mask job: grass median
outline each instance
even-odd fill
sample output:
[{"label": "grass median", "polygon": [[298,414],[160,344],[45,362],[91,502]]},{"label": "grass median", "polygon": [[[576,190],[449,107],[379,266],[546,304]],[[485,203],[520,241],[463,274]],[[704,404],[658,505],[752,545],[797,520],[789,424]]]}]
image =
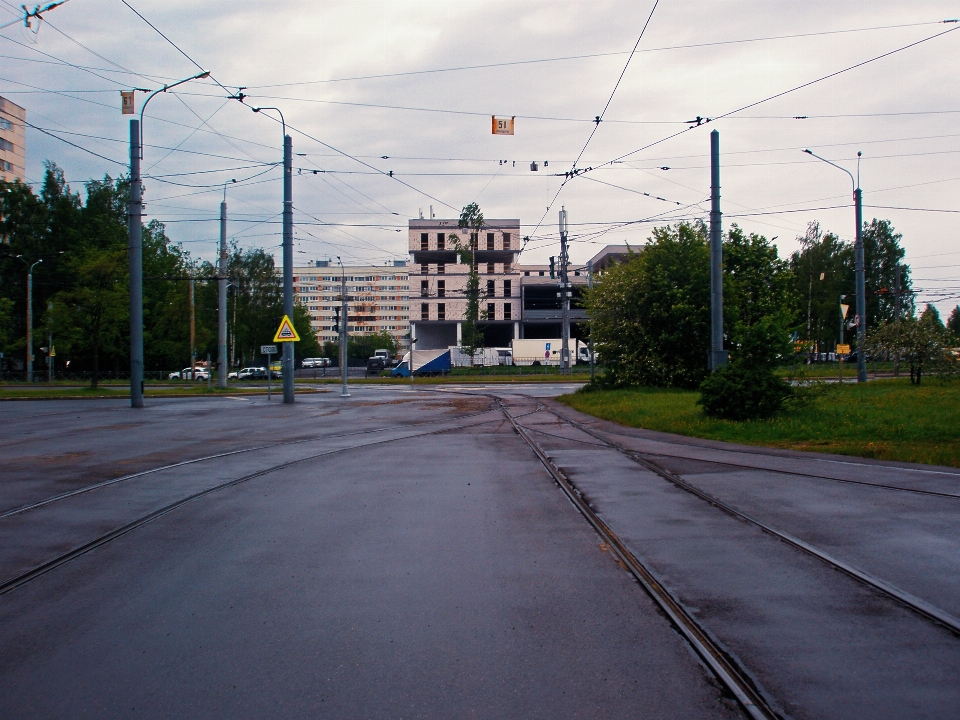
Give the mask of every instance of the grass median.
[{"label": "grass median", "polygon": [[649,388],[585,392],[563,396],[560,400],[579,411],[629,426],[715,440],[796,450],[960,467],[960,382],[942,383],[935,380],[917,387],[904,380],[876,380],[868,383],[827,386],[818,390],[806,406],[769,420],[738,422],[707,418],[696,404],[698,392]]}]

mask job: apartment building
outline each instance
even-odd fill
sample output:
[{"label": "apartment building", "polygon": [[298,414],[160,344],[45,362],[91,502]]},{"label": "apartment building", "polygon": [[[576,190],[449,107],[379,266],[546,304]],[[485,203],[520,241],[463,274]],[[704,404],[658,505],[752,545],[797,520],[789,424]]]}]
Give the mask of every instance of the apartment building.
[{"label": "apartment building", "polygon": [[25,183],[26,138],[25,127],[26,113],[25,109],[0,96],[0,180],[7,182],[18,180]]},{"label": "apartment building", "polygon": [[320,342],[337,341],[336,313],[341,304],[341,281],[345,276],[348,299],[348,333],[371,334],[386,331],[394,337],[400,350],[409,349],[410,315],[409,291],[410,287],[409,274],[406,261],[395,261],[391,265],[367,266],[340,266],[327,260],[319,260],[309,266],[293,268],[295,301],[306,307],[311,317],[311,324]]},{"label": "apartment building", "polygon": [[[411,336],[417,338],[417,349],[439,349],[460,344],[466,308],[466,288],[470,265],[459,261],[454,243],[470,249],[480,277],[480,328],[486,347],[507,347],[513,339],[557,338],[561,336],[562,311],[557,278],[550,278],[550,265],[519,265],[517,261],[521,246],[520,219],[489,219],[479,234],[460,231],[457,219],[418,219],[408,221],[408,247],[411,258],[410,275]],[[587,318],[582,302],[583,292],[589,281],[589,267],[600,273],[611,263],[624,259],[630,251],[626,246],[607,246],[585,265],[571,265],[567,275],[572,287],[570,317],[572,337],[587,337]]]},{"label": "apartment building", "polygon": [[467,304],[466,292],[470,263],[461,263],[455,247],[469,248],[480,278],[482,328],[486,345],[492,347],[508,345],[514,337],[520,337],[520,293],[519,276],[514,266],[520,247],[520,219],[487,219],[480,234],[460,231],[457,219],[419,219],[409,221],[408,247],[412,261],[410,269],[411,333],[417,340],[417,349],[431,349],[459,345],[462,338],[462,326]]}]

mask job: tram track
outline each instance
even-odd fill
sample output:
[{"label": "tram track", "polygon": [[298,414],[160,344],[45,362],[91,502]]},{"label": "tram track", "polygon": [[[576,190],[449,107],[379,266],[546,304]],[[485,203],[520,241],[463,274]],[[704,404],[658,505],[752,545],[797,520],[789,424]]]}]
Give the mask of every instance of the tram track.
[{"label": "tram track", "polygon": [[[646,457],[641,453],[605,437],[598,432],[544,405],[544,410],[569,425],[603,443],[645,469],[654,473],[681,489],[697,497],[725,513],[760,529],[764,532],[813,557],[900,604],[928,620],[944,627],[955,635],[960,636],[960,619],[940,608],[844,561],[795,536],[777,528],[707,492]],[[528,444],[534,441],[528,438]]]},{"label": "tram track", "polygon": [[[615,532],[596,513],[575,486],[530,435],[531,430],[520,423],[497,398],[497,404],[518,435],[531,449],[544,467],[571,502],[686,639],[715,676],[733,695],[748,715],[756,720],[773,720],[781,717],[774,709],[761,690],[744,670],[710,635],[672,594],[652,571],[637,559]],[[538,411],[545,408],[538,402]]]},{"label": "tram track", "polygon": [[[0,514],[0,520],[49,505],[73,497],[131,480],[180,467],[247,453],[314,442],[375,433],[433,424],[451,420],[448,418],[435,420],[376,428],[348,433],[333,434],[267,444],[209,455],[160,466],[103,481],[52,496],[5,511]],[[486,410],[461,416],[456,419],[466,419],[491,412],[493,409]]]},{"label": "tram track", "polygon": [[[55,569],[186,505],[209,495],[247,482],[254,479],[310,461],[351,451],[374,447],[379,445],[463,430],[496,421],[488,420],[480,423],[464,424],[392,438],[386,438],[356,445],[328,450],[274,465],[212,486],[178,499],[100,535],[95,538],[0,583],[0,597]],[[489,410],[460,417],[460,421],[499,411],[497,407]]]}]

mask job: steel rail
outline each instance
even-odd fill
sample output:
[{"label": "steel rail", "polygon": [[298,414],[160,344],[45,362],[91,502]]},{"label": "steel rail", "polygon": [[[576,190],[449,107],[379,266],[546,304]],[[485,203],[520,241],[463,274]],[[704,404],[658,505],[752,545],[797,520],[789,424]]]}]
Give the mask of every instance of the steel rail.
[{"label": "steel rail", "polygon": [[767,533],[820,560],[835,569],[885,595],[920,615],[943,626],[955,634],[960,636],[960,619],[944,610],[881,579],[857,568],[784,531],[775,528],[697,487],[635,451],[601,436],[595,431],[551,408],[546,408],[550,413],[585,433],[607,444],[639,465],[686,491],[698,497],[729,515],[754,525]]},{"label": "steel rail", "polygon": [[[0,520],[75,496],[133,479],[179,467],[234,455],[286,446],[373,433],[432,424],[451,419],[440,419],[406,424],[353,432],[274,443],[220,453],[161,466],[104,481],[53,496],[0,513]],[[455,419],[466,419],[494,411],[493,408],[476,413],[468,414]]]},{"label": "steel rail", "polygon": [[756,720],[770,720],[781,717],[771,706],[757,685],[722,648],[709,635],[690,614],[677,599],[672,596],[654,574],[635,557],[620,539],[593,510],[563,473],[529,435],[526,428],[518,423],[497,397],[497,404],[516,432],[532,450],[551,476],[569,499],[673,623],[724,686],[731,692],[750,717]]},{"label": "steel rail", "polygon": [[[290,467],[312,460],[354,450],[369,448],[377,445],[457,431],[475,425],[458,425],[454,427],[407,435],[396,438],[388,438],[358,445],[330,450],[276,465],[224,482],[182,498],[101,535],[96,538],[16,576],[0,583],[0,597],[21,586],[71,561],[187,504],[211,494]],[[479,415],[497,411],[493,409]],[[490,420],[478,424],[486,424],[494,421]]]}]

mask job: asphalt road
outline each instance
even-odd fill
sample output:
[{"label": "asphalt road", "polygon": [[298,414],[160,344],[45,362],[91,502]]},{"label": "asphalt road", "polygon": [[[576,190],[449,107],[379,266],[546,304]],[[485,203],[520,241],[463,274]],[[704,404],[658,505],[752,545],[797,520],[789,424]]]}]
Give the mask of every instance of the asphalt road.
[{"label": "asphalt road", "polygon": [[[348,399],[334,392],[301,396],[293,407],[260,397],[165,399],[133,412],[120,400],[21,402],[0,404],[0,584],[0,604],[0,717],[591,717],[688,718],[742,717],[742,711],[565,496],[494,401],[495,397],[601,518],[784,718],[943,718],[960,716],[960,634],[762,529],[761,522],[953,618],[960,617],[960,471],[735,446],[619,427],[581,415],[549,399],[577,385],[495,384],[425,387],[354,386]],[[721,502],[757,522],[722,511]]]},{"label": "asphalt road", "polygon": [[[8,579],[184,498],[239,478],[247,480],[198,497],[0,595],[0,717],[253,717],[587,717],[728,718],[742,714],[636,583],[619,566],[488,398],[365,385],[346,400],[335,394],[303,396],[292,408],[260,398],[156,400],[145,411],[132,411],[119,401],[6,402],[0,409],[6,432],[0,443],[0,575]],[[43,500],[125,476],[214,454],[221,457],[158,470],[49,502]],[[519,394],[507,403],[531,401]]]}]

